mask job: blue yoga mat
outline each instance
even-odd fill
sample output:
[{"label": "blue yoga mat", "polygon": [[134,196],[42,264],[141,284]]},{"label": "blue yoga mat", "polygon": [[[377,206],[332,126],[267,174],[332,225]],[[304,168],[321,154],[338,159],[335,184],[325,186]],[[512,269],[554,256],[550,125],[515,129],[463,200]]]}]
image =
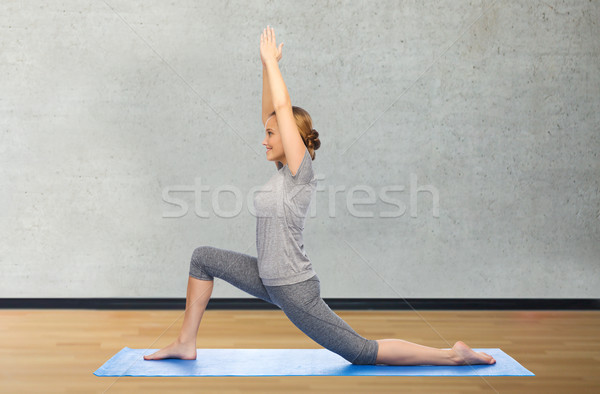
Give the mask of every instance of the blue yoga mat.
[{"label": "blue yoga mat", "polygon": [[495,358],[496,363],[492,365],[454,366],[400,366],[378,365],[354,365],[335,353],[324,349],[197,349],[197,360],[164,359],[160,360],[144,360],[142,356],[151,354],[160,349],[133,349],[125,347],[94,372],[95,376],[261,376],[534,376],[534,374],[522,366],[514,359],[499,349],[473,349],[487,353]]}]

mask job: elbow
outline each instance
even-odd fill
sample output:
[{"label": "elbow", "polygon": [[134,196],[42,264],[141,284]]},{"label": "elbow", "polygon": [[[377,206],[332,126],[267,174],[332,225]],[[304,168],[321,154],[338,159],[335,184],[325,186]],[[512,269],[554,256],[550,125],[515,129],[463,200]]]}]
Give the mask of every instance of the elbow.
[{"label": "elbow", "polygon": [[274,104],[274,110],[276,111],[282,108],[287,107],[291,107],[291,102],[288,100],[282,100],[282,101],[275,103]]}]

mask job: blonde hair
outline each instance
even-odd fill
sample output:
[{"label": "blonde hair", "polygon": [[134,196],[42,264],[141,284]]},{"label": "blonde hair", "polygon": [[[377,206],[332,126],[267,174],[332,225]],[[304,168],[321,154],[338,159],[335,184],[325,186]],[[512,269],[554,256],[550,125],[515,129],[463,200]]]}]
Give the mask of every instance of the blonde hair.
[{"label": "blonde hair", "polygon": [[[320,145],[319,134],[312,126],[312,119],[307,111],[300,107],[292,106],[293,114],[302,139],[309,152],[312,160],[315,160],[315,150],[319,149]],[[275,115],[276,111],[273,111],[265,123],[265,128],[269,118]]]}]

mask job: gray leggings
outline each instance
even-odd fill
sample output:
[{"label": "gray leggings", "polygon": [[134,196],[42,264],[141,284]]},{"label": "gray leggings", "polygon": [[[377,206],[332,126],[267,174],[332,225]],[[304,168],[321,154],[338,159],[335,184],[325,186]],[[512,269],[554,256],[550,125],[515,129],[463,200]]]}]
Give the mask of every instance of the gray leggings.
[{"label": "gray leggings", "polygon": [[304,281],[295,284],[276,286],[264,286],[259,276],[257,258],[249,255],[225,249],[221,249],[209,246],[202,246],[195,249],[191,259],[189,275],[199,280],[212,280],[217,277],[254,296],[275,305],[281,309],[295,326],[321,346],[339,355],[351,363],[359,365],[375,365],[379,346],[377,341],[364,338],[353,330],[348,324],[332,311],[320,296],[320,281],[316,275]]}]

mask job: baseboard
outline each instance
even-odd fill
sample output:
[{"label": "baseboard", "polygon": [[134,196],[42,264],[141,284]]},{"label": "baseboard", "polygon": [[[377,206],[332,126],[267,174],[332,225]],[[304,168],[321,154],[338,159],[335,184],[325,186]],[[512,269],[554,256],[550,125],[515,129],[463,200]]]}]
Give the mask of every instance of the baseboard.
[{"label": "baseboard", "polygon": [[[331,309],[342,310],[492,310],[600,310],[600,299],[564,298],[553,299],[545,298],[431,298],[405,299],[373,298],[351,299],[347,298],[324,298]],[[0,298],[0,309],[76,309],[143,310],[147,309],[160,310],[185,310],[185,298]],[[257,298],[211,298],[206,309],[246,309],[250,310],[277,309],[276,306]]]}]

